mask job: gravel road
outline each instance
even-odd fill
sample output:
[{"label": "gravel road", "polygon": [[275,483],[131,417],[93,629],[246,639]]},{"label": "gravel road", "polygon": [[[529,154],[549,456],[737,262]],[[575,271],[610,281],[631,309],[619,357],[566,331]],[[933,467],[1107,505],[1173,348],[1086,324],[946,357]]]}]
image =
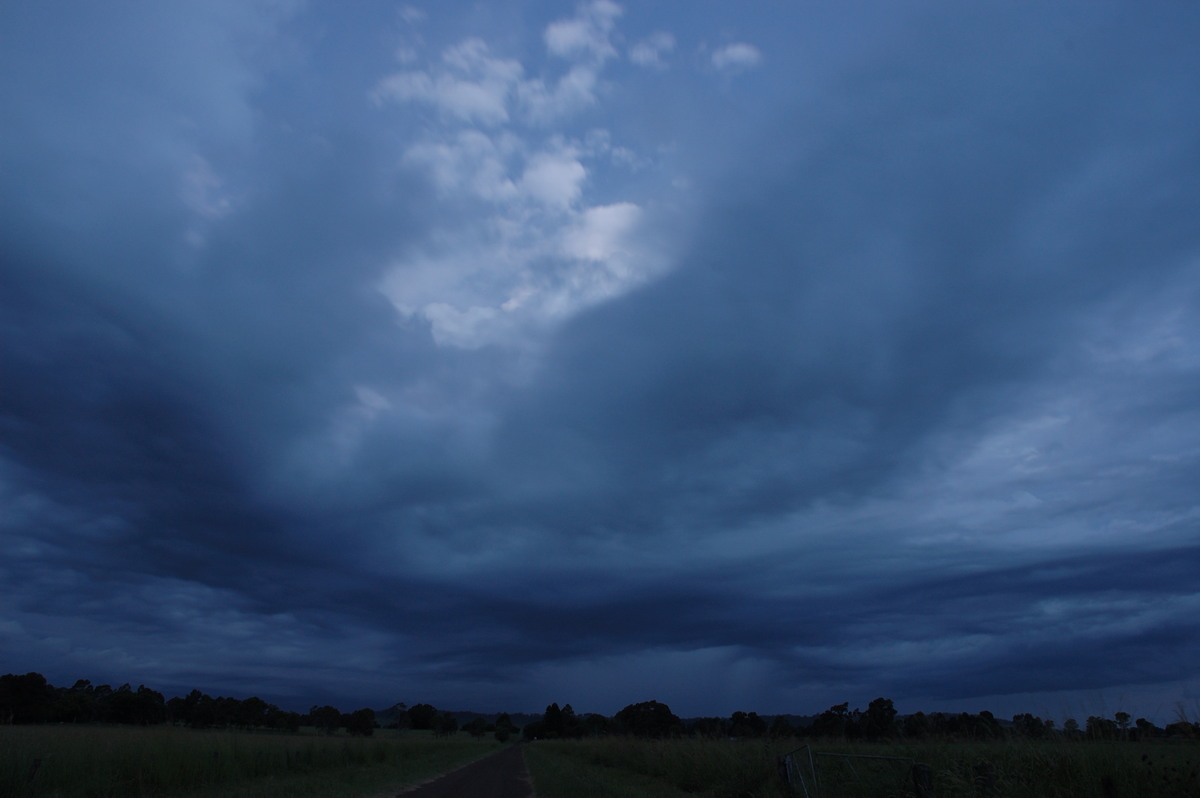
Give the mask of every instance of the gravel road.
[{"label": "gravel road", "polygon": [[444,775],[431,782],[399,793],[402,798],[535,798],[530,776],[523,759],[521,745],[513,745],[504,750]]}]

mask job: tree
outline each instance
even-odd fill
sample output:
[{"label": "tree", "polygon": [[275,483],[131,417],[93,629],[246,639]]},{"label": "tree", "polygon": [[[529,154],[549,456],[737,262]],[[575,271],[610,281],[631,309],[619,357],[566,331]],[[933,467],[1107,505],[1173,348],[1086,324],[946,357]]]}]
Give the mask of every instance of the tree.
[{"label": "tree", "polygon": [[1029,713],[1023,713],[1014,716],[1012,720],[1012,728],[1015,735],[1032,739],[1039,739],[1045,736],[1048,730],[1044,722],[1039,718]]},{"label": "tree", "polygon": [[433,728],[434,721],[437,716],[437,710],[430,704],[421,703],[410,707],[407,711],[410,729],[419,730],[428,730]]},{"label": "tree", "polygon": [[718,717],[700,717],[691,722],[690,731],[693,736],[704,738],[716,739],[728,736],[726,728],[726,721]]},{"label": "tree", "polygon": [[931,728],[931,722],[924,712],[919,711],[905,717],[902,722],[902,728],[904,736],[911,739],[922,739],[929,735]]},{"label": "tree", "polygon": [[831,707],[815,718],[809,732],[814,736],[821,737],[841,737],[846,736],[850,721],[848,701]]},{"label": "tree", "polygon": [[329,705],[318,707],[314,706],[310,710],[309,715],[310,723],[325,734],[332,735],[342,726],[342,713],[336,708]]},{"label": "tree", "polygon": [[1164,731],[1160,729],[1151,722],[1144,718],[1139,718],[1135,721],[1136,733],[1136,739],[1141,740],[1147,740],[1159,736]]},{"label": "tree", "polygon": [[562,736],[563,718],[563,713],[556,702],[546,707],[542,720],[542,736],[549,738],[556,738]]},{"label": "tree", "polygon": [[162,695],[142,685],[136,691],[126,682],[107,698],[107,721],[114,723],[132,725],[148,725],[161,722],[165,719],[165,704]]},{"label": "tree", "polygon": [[667,705],[651,700],[651,701],[628,705],[614,716],[614,720],[626,733],[640,737],[667,737],[682,733],[683,729],[682,721],[672,713]]},{"label": "tree", "polygon": [[436,716],[432,724],[432,728],[435,736],[450,736],[456,733],[459,727],[457,719],[448,712],[444,712]]},{"label": "tree", "polygon": [[870,740],[877,740],[892,736],[895,731],[895,718],[897,713],[892,700],[880,697],[870,702],[866,715],[863,732],[865,737]]},{"label": "tree", "polygon": [[69,689],[60,689],[51,718],[58,722],[81,723],[91,722],[98,718],[100,709],[95,698],[91,682],[87,680],[79,680]]},{"label": "tree", "polygon": [[769,734],[772,738],[783,738],[796,736],[796,730],[784,715],[776,715],[773,720],[770,727]]},{"label": "tree", "polygon": [[517,728],[513,722],[509,713],[500,713],[497,717],[494,724],[497,730],[505,729],[510,733],[517,731]]},{"label": "tree", "polygon": [[562,707],[559,724],[558,733],[561,738],[581,738],[584,732],[583,725],[581,721],[570,704],[567,704]]},{"label": "tree", "polygon": [[747,713],[742,711],[737,711],[732,714],[729,720],[729,735],[733,737],[746,737],[753,738],[765,736],[768,730],[767,723],[754,712]]},{"label": "tree", "polygon": [[267,718],[272,705],[257,697],[252,697],[240,701],[236,714],[236,725],[247,729],[267,726]]},{"label": "tree", "polygon": [[356,736],[372,736],[376,726],[376,719],[374,709],[364,708],[342,717],[342,724],[347,730],[349,734]]},{"label": "tree", "polygon": [[597,737],[608,733],[610,725],[609,719],[603,715],[596,713],[586,713],[581,720],[582,734],[591,737]]},{"label": "tree", "polygon": [[1086,722],[1086,734],[1090,739],[1105,740],[1116,739],[1118,730],[1117,724],[1112,720],[1096,716],[1089,716]]},{"label": "tree", "polygon": [[42,723],[49,721],[56,696],[55,691],[42,674],[35,672],[30,672],[24,675],[6,674],[0,677],[0,723],[15,723],[19,724]]}]

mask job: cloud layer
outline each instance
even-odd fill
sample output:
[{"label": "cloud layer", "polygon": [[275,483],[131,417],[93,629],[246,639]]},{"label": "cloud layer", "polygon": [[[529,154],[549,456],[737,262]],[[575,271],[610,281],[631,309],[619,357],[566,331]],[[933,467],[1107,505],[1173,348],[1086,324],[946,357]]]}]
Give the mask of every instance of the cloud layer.
[{"label": "cloud layer", "polygon": [[[507,23],[415,7],[365,6],[336,26],[338,8],[274,3],[78,8],[70,26],[52,8],[3,12],[2,96],[14,119],[0,145],[0,539],[9,555],[0,566],[0,645],[11,671],[250,695],[297,706],[427,700],[454,708],[536,710],[553,700],[604,713],[654,697],[684,714],[809,711],[888,694],[900,708],[1067,712],[1089,700],[1124,702],[1149,718],[1193,698],[1200,563],[1200,232],[1200,126],[1196,12],[1181,7],[1072,16],[1069,9],[913,9],[885,36],[848,10],[814,30],[815,19],[648,12],[603,1]],[[829,58],[818,42],[863,24],[862,43]]]}]

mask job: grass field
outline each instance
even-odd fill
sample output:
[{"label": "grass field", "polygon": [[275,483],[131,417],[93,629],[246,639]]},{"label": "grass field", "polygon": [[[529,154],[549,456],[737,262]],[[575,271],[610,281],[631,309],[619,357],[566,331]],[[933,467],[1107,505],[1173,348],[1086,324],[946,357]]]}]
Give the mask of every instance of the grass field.
[{"label": "grass field", "polygon": [[[814,785],[806,750],[797,755],[811,798],[878,798],[916,795],[908,761],[834,756],[840,754],[895,757],[927,764],[932,772],[933,794],[939,798],[1196,798],[1200,795],[1200,743],[1050,742],[943,743],[913,746],[813,744],[818,783]],[[586,741],[542,741],[526,746],[525,754],[539,798],[607,798],[611,796],[757,798],[805,795],[799,784],[790,792],[779,772],[778,757],[801,746],[801,741],[759,741],[643,740],[609,738]]]},{"label": "grass field", "polygon": [[494,740],[475,740],[463,735],[443,739],[381,731],[371,738],[220,731],[199,731],[168,727],[135,728],[61,725],[57,726],[0,726],[0,796],[7,798],[137,798],[148,795],[172,798],[254,798],[367,796],[431,777],[501,748]]}]

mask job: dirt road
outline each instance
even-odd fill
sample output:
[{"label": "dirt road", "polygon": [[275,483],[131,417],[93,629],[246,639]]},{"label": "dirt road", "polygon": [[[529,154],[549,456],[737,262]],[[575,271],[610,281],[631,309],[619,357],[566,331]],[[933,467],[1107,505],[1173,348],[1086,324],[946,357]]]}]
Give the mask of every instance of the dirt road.
[{"label": "dirt road", "polygon": [[444,775],[427,784],[404,791],[399,794],[403,798],[534,798],[532,782],[524,762],[520,745],[514,745],[504,750]]}]

